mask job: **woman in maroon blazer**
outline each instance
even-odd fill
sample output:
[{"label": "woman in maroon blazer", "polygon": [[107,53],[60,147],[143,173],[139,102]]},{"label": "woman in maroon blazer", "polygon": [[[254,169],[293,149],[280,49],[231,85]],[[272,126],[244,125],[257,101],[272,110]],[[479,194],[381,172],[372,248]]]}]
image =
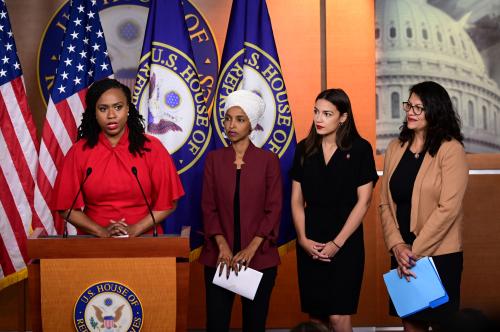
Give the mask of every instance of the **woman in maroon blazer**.
[{"label": "woman in maroon blazer", "polygon": [[257,125],[259,118],[263,115],[265,107],[263,100],[252,91],[239,90],[232,93],[226,98],[224,128],[231,145],[209,153],[206,159],[203,182],[202,205],[204,223],[205,243],[199,260],[205,267],[206,304],[207,310],[207,331],[223,332],[229,330],[234,293],[213,284],[214,275],[221,272],[224,265],[238,272],[242,268],[250,267],[264,273],[253,302],[242,297],[243,321],[243,331],[265,331],[265,326],[271,293],[277,272],[277,266],[280,261],[276,242],[278,235],[282,201],[282,187],[279,160],[275,154],[255,147],[250,140],[250,133]]}]

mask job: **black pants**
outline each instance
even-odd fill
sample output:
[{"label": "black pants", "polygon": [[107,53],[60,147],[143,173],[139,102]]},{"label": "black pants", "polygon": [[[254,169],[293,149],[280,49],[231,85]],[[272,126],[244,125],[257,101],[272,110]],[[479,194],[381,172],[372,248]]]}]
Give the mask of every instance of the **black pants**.
[{"label": "black pants", "polygon": [[[206,298],[206,332],[220,332],[229,331],[230,320],[235,293],[213,284],[212,281],[217,269],[209,267],[205,267],[204,274],[205,278]],[[265,332],[265,328],[271,294],[277,273],[277,267],[272,267],[261,271],[263,274],[262,278],[253,301],[242,297],[242,315],[243,321],[242,332]]]}]

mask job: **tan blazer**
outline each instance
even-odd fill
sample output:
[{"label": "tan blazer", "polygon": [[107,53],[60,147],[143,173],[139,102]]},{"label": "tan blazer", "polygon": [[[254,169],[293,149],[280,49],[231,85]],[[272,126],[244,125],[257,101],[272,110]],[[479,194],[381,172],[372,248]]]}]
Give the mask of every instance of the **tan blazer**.
[{"label": "tan blazer", "polygon": [[[410,229],[416,236],[411,250],[418,256],[433,256],[462,251],[462,230],[463,210],[462,203],[468,180],[468,167],[463,146],[457,140],[450,140],[443,143],[434,157],[426,153],[413,187]],[[389,251],[397,244],[404,242],[399,231],[399,226],[396,217],[396,207],[390,192],[389,182],[406,149],[408,144],[401,145],[400,140],[391,141],[385,154],[383,178],[381,182],[379,210],[385,242]]]}]

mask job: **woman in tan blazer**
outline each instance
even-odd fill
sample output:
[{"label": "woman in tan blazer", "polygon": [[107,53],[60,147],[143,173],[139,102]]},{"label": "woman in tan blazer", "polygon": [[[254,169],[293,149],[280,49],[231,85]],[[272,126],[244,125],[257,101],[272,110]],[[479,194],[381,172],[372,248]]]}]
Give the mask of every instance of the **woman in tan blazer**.
[{"label": "woman in tan blazer", "polygon": [[[391,268],[397,268],[400,276],[409,279],[416,276],[410,269],[421,256],[432,256],[450,299],[448,303],[433,309],[428,309],[402,319],[405,331],[427,331],[429,326],[436,328],[451,314],[459,310],[461,276],[463,263],[462,246],[462,225],[463,215],[462,202],[468,181],[468,170],[458,114],[454,111],[450,97],[444,88],[437,83],[428,81],[417,84],[411,88],[408,101],[402,103],[406,116],[398,139],[390,142],[385,155],[384,174],[380,192],[381,196],[379,209],[385,242],[391,254]],[[390,314],[397,315],[391,302]]]}]

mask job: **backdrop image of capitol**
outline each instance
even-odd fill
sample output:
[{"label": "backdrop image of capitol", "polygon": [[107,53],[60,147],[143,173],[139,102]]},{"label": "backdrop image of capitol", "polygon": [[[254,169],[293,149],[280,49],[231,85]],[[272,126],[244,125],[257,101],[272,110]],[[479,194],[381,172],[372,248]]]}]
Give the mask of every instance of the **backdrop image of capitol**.
[{"label": "backdrop image of capitol", "polygon": [[377,153],[384,153],[390,140],[397,137],[405,115],[400,104],[408,99],[408,89],[414,84],[422,81],[433,80],[443,85],[449,93],[453,103],[461,118],[466,151],[470,153],[500,153],[500,147],[500,51],[500,2],[491,0],[376,0],[376,21],[375,28],[376,50],[376,93]]}]

